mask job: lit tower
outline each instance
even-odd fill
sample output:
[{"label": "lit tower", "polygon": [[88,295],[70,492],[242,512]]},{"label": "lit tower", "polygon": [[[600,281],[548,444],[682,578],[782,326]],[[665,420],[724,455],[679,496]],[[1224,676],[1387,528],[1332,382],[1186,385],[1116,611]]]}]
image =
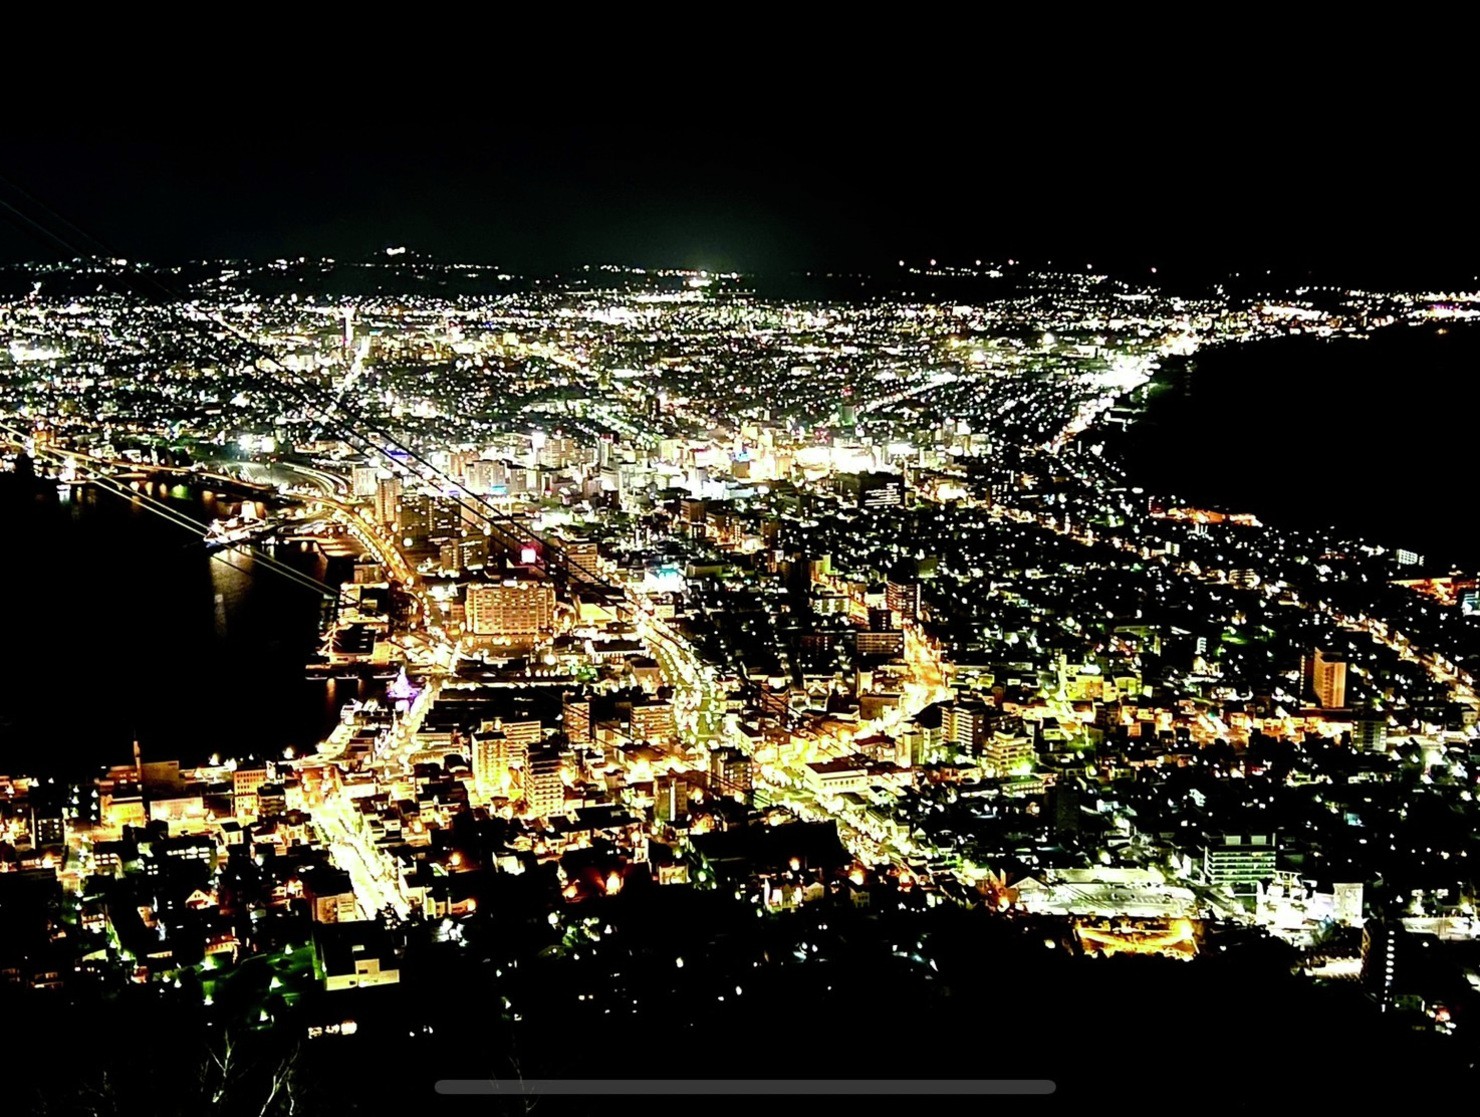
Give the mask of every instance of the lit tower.
[{"label": "lit tower", "polygon": [[844,388],[838,410],[838,417],[839,425],[850,435],[857,426],[857,409],[853,397],[853,390],[851,385]]}]

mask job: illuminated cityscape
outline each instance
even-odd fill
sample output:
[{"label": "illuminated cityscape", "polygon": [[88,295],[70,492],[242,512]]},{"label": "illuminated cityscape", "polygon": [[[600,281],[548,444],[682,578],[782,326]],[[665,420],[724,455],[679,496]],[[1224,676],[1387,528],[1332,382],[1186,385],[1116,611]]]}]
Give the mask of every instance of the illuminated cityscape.
[{"label": "illuminated cityscape", "polygon": [[[1183,443],[1144,468],[1156,428],[1193,425],[1190,444],[1247,444],[1318,492],[1343,470],[1332,441],[1299,449],[1191,413],[1205,363],[1304,345],[1345,352],[1396,337],[1459,345],[1480,313],[1480,290],[1166,283],[1154,272],[1003,260],[899,259],[801,291],[745,271],[591,265],[540,277],[392,248],[360,258],[231,259],[165,266],[91,253],[0,269],[0,474],[17,581],[77,524],[121,517],[148,547],[211,570],[197,588],[204,636],[156,635],[182,662],[256,624],[262,665],[212,680],[208,707],[141,678],[101,731],[58,689],[0,724],[0,985],[27,1020],[91,1011],[106,1029],[170,1035],[168,1067],[117,1071],[111,1089],[249,1096],[251,1112],[345,1112],[378,1094],[439,1104],[433,1083],[451,1079],[867,1077],[881,1047],[895,1077],[1051,1079],[1064,1099],[1100,1098],[1119,1061],[1220,1093],[1232,1053],[1174,1046],[1184,1026],[1217,1050],[1237,1024],[1296,1061],[1301,1018],[1347,1052],[1379,1053],[1457,1086],[1480,1051],[1480,919],[1477,914],[1480,620],[1476,555],[1385,526],[1320,523],[1174,486]],[[98,572],[63,587],[71,630],[34,602],[37,650],[5,661],[16,695],[115,646],[155,647],[116,584]],[[83,1045],[76,1089],[99,1089]]]}]

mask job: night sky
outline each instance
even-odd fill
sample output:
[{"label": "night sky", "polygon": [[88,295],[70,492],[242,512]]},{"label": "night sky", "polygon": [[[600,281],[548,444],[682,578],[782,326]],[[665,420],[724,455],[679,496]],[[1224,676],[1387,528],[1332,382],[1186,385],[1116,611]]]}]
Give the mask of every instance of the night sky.
[{"label": "night sky", "polygon": [[[1362,137],[1264,119],[1205,119],[1158,110],[1104,124],[1052,120],[1015,102],[977,112],[841,122],[835,113],[755,120],[719,112],[711,121],[574,130],[510,124],[435,126],[409,120],[372,129],[319,114],[293,143],[251,125],[151,136],[0,135],[0,197],[81,243],[38,203],[129,258],[168,262],[202,258],[324,255],[352,260],[399,244],[442,260],[492,264],[531,275],[595,262],[773,272],[881,270],[936,257],[946,264],[1010,258],[1126,272],[1265,267],[1378,282],[1411,278],[1467,283],[1480,268],[1480,226],[1461,173],[1463,147],[1368,125]],[[71,255],[17,223],[0,207],[0,261],[14,262]]]}]

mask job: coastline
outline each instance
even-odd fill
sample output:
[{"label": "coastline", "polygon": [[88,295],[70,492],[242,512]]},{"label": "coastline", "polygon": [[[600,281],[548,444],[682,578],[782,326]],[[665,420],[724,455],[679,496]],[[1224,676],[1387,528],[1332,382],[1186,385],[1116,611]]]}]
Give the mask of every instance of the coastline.
[{"label": "coastline", "polygon": [[1480,370],[1480,326],[1394,326],[1359,339],[1306,336],[1242,343],[1203,350],[1194,357],[1169,359],[1148,387],[1126,397],[1124,406],[1139,413],[1117,441],[1134,482],[1153,495],[1233,513],[1248,513],[1277,526],[1313,534],[1332,530],[1391,549],[1408,548],[1436,567],[1480,567],[1480,551],[1466,520],[1473,466],[1468,451],[1468,418],[1480,404],[1480,381],[1472,375],[1455,389],[1456,367]]}]

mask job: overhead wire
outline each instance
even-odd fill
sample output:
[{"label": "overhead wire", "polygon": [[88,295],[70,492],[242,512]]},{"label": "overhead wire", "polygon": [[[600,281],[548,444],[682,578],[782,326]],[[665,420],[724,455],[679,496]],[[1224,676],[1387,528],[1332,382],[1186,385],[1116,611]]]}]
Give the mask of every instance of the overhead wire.
[{"label": "overhead wire", "polygon": [[[501,544],[512,549],[526,541],[541,543],[541,558],[550,551],[549,541],[495,508],[476,494],[466,493],[422,455],[344,404],[342,398],[333,400],[328,408],[314,399],[266,347],[219,313],[196,316],[197,305],[146,272],[144,281],[169,298],[166,307],[178,301],[185,302],[188,310],[183,316],[186,321],[197,325],[203,318],[220,327],[283,375],[281,384],[291,390],[303,405],[317,414],[362,451],[367,450],[386,459],[393,471],[398,468],[424,482],[432,480],[397,459],[396,452],[412,458],[453,491],[449,494],[460,507],[493,526],[497,523]],[[0,205],[26,225],[80,257],[85,254],[74,243],[47,228],[0,196]],[[0,176],[0,181],[48,213],[57,221],[67,224],[93,245],[94,251],[110,256],[114,255],[105,244],[41,204],[7,178]],[[349,419],[374,431],[391,449],[364,435]],[[463,495],[473,496],[482,508],[474,508],[463,499]],[[345,417],[335,421],[336,411]],[[507,525],[513,525],[518,534],[510,531]]]},{"label": "overhead wire", "polygon": [[[440,481],[441,495],[486,525],[488,535],[497,534],[499,542],[512,553],[530,543],[537,543],[534,565],[542,567],[547,577],[565,577],[568,589],[571,563],[562,545],[554,542],[476,494],[466,490],[414,448],[337,397],[326,407],[265,345],[217,312],[213,314],[201,311],[198,302],[171,288],[148,271],[141,278],[165,297],[166,309],[182,304],[186,309],[183,318],[194,325],[206,320],[221,328],[279,374],[278,386],[286,387],[306,409],[317,414],[347,441],[359,444],[355,448],[383,457],[394,473],[397,468],[426,484]],[[0,180],[63,224],[68,225],[93,245],[96,254],[117,257],[105,243],[43,205],[2,175]],[[0,198],[0,203],[16,217],[79,256],[85,255],[75,245]],[[588,587],[618,594],[625,592],[583,563],[573,563]],[[403,458],[415,461],[422,470],[413,469]],[[379,442],[364,433],[362,427],[374,433]]]},{"label": "overhead wire", "polygon": [[[143,491],[137,491],[123,485],[101,468],[84,463],[79,467],[89,473],[88,479],[104,490],[140,504],[144,510],[175,525],[200,535],[203,541],[209,541],[210,525],[191,516]],[[339,589],[284,563],[258,548],[246,544],[231,549],[248,551],[268,568],[320,594],[338,600]],[[34,453],[78,467],[77,456],[44,447],[33,447]],[[24,447],[28,440],[25,433],[0,420],[0,431],[9,435],[12,441]],[[214,551],[211,557],[220,558],[226,552]]]},{"label": "overhead wire", "polygon": [[[558,564],[566,561],[563,548],[493,505],[479,494],[465,490],[414,448],[345,403],[341,394],[333,398],[327,407],[309,397],[301,382],[290,380],[287,385],[326,422],[332,423],[335,410],[354,422],[349,431],[370,449],[410,472],[416,472],[394,458],[393,453],[364,436],[358,428],[368,428],[397,452],[407,455],[449,488],[458,504],[506,530],[511,526],[517,534],[502,540],[506,546],[517,546],[524,541],[539,542],[544,555],[554,550]],[[93,253],[111,257],[118,256],[105,243],[38,200],[5,176],[0,174],[0,181],[58,222],[70,228],[91,244]],[[268,348],[219,313],[208,318],[274,366],[274,370],[287,379],[293,375]],[[0,203],[47,236],[76,253],[77,247],[0,199]],[[185,300],[183,293],[174,291],[152,274],[145,274],[143,279],[172,299]],[[584,564],[576,563],[577,567],[586,577],[611,589],[618,589]],[[463,501],[462,496],[471,497],[480,506],[473,510]]]}]

